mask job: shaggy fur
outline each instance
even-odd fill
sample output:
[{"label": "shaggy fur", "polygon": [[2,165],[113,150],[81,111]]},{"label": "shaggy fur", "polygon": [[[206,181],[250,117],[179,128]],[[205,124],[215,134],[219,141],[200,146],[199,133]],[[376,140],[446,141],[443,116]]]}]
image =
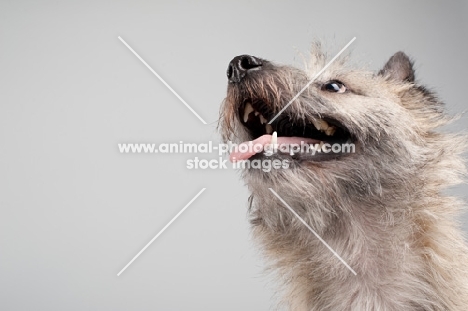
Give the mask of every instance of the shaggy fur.
[{"label": "shaggy fur", "polygon": [[[254,235],[284,285],[284,304],[292,311],[380,310],[391,311],[468,310],[468,253],[461,230],[455,220],[461,211],[464,203],[443,193],[443,189],[460,183],[466,170],[461,155],[467,144],[464,136],[439,132],[437,128],[449,122],[442,103],[434,93],[414,82],[413,65],[404,53],[397,52],[379,73],[350,68],[347,59],[335,62],[284,112],[293,126],[319,118],[335,120],[350,132],[357,152],[333,159],[317,161],[307,156],[291,158],[291,167],[266,173],[261,170],[247,169],[242,172],[251,194],[249,211]],[[240,83],[230,83],[220,116],[220,127],[224,140],[239,143],[253,139],[239,117],[239,106],[247,99],[262,100],[274,114],[285,106],[326,63],[327,58],[317,44],[313,49],[310,62],[304,72],[289,66],[276,65],[264,60],[262,69],[249,72]],[[355,277],[267,188],[272,188],[358,273]],[[340,80],[348,90],[341,94],[323,91],[322,85],[331,80]],[[282,160],[289,155],[277,155]]]}]

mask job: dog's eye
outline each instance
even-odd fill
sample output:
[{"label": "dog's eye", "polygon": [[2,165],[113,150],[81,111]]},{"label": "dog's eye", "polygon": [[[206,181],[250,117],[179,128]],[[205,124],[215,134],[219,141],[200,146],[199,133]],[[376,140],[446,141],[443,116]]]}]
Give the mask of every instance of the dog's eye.
[{"label": "dog's eye", "polygon": [[339,93],[343,93],[347,90],[346,89],[345,85],[341,82],[336,80],[333,80],[323,84],[322,89],[323,90],[330,92]]}]

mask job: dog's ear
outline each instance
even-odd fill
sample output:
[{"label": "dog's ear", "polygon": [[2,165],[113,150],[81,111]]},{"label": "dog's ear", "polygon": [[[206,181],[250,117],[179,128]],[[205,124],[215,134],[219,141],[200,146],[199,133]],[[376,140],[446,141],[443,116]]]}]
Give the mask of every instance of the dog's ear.
[{"label": "dog's ear", "polygon": [[403,52],[399,51],[392,56],[385,65],[379,72],[379,75],[389,78],[393,80],[398,81],[414,82],[415,77],[414,74],[413,64],[409,57]]}]

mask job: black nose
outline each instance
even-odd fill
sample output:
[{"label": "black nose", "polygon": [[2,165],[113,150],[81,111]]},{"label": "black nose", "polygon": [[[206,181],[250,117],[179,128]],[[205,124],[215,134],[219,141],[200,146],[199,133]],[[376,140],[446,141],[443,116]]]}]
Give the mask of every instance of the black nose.
[{"label": "black nose", "polygon": [[233,58],[229,64],[227,71],[227,75],[229,82],[233,83],[237,83],[241,81],[245,76],[248,71],[262,66],[262,60],[253,56],[247,55],[241,55]]}]

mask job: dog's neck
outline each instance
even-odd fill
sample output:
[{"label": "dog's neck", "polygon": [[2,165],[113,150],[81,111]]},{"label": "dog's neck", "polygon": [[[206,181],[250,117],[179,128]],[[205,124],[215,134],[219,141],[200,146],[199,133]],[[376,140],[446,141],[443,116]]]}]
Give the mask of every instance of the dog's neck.
[{"label": "dog's neck", "polygon": [[[442,243],[445,234],[455,234],[449,228],[453,226],[445,216],[435,212],[431,215],[428,211],[445,210],[440,205],[451,204],[444,198],[433,197],[424,204],[439,204],[438,208],[421,208],[410,202],[411,192],[403,203],[408,205],[402,208],[402,200],[394,200],[391,196],[374,199],[366,198],[350,202],[345,206],[338,206],[332,211],[324,209],[316,199],[315,208],[308,204],[306,197],[295,198],[293,194],[277,190],[284,200],[312,228],[308,228],[267,189],[251,188],[253,191],[251,212],[254,235],[262,245],[273,266],[286,281],[286,301],[292,311],[315,310],[315,306],[320,306],[320,310],[446,310],[450,303],[440,297],[444,292],[437,283],[451,278],[450,271],[440,265],[446,260],[444,250],[448,247]],[[322,205],[330,206],[325,197]],[[440,271],[444,271],[444,276],[436,275]],[[313,229],[322,240],[309,230]],[[446,229],[445,233],[440,231],[441,226]],[[332,251],[324,245],[323,241],[327,243]],[[345,265],[338,256],[349,266]]]}]

